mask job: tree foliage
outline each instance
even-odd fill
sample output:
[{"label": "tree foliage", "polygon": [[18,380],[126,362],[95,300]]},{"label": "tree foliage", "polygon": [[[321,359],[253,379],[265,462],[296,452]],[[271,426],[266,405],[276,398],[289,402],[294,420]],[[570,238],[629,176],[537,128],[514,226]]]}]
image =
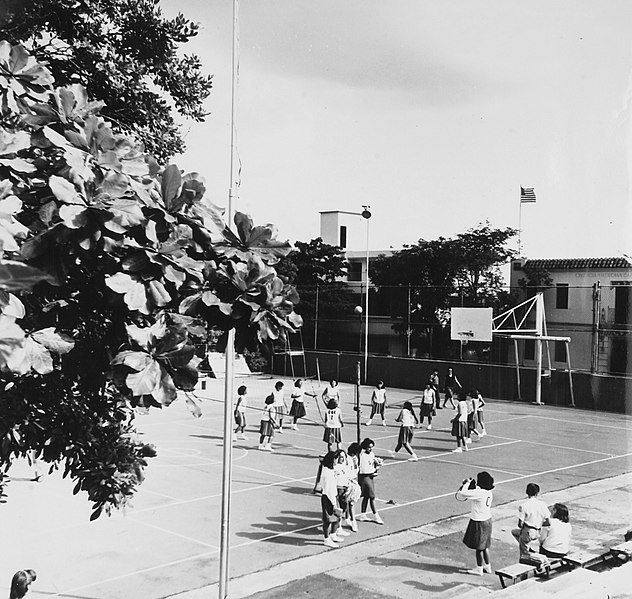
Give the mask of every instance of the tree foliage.
[{"label": "tree foliage", "polygon": [[158,0],[3,0],[0,23],[5,39],[13,44],[22,43],[38,61],[46,63],[58,85],[81,84],[87,91],[89,97],[98,98],[104,102],[103,115],[111,121],[118,132],[134,132],[143,142],[147,150],[163,162],[184,150],[184,143],[172,113],[172,107],[183,117],[197,121],[205,120],[203,104],[211,89],[211,77],[202,74],[199,59],[194,55],[179,55],[178,49],[197,34],[199,27],[180,14],[171,20],[163,17]]},{"label": "tree foliage", "polygon": [[[205,183],[198,173],[183,174],[174,164],[162,168],[134,137],[117,133],[100,113],[102,103],[92,101],[79,84],[55,87],[53,74],[21,46],[2,41],[0,45],[0,390],[0,464],[7,470],[15,458],[34,455],[76,481],[75,491],[85,490],[94,506],[93,517],[125,503],[143,477],[142,470],[153,450],[138,439],[134,425],[135,408],[163,407],[176,400],[179,391],[192,391],[197,381],[196,343],[204,340],[210,327],[225,332],[234,327],[237,350],[273,342],[302,324],[293,306],[299,300],[295,289],[278,277],[273,265],[291,250],[289,243],[278,241],[272,225],[255,226],[247,214],[235,214],[236,233],[223,221],[223,211],[204,199]],[[200,409],[189,395],[186,400],[195,415]]]},{"label": "tree foliage", "polygon": [[[445,324],[447,311],[453,306],[501,306],[506,301],[500,267],[510,260],[516,252],[508,247],[508,243],[518,232],[513,228],[494,229],[486,222],[453,238],[440,237],[430,241],[421,240],[415,245],[407,246],[389,256],[380,256],[372,260],[370,274],[373,283],[381,288],[378,293],[397,298],[391,303],[393,316],[406,316],[408,303],[404,298],[410,285],[411,322],[429,326]],[[394,285],[399,287],[399,293],[393,290]]]},{"label": "tree foliage", "polygon": [[352,294],[344,281],[340,280],[346,276],[347,264],[342,248],[323,242],[322,238],[318,237],[307,242],[297,241],[293,250],[278,263],[277,268],[280,275],[284,277],[301,291],[301,303],[297,310],[306,318],[315,316],[317,298],[319,316],[325,317],[350,311],[355,304]]}]

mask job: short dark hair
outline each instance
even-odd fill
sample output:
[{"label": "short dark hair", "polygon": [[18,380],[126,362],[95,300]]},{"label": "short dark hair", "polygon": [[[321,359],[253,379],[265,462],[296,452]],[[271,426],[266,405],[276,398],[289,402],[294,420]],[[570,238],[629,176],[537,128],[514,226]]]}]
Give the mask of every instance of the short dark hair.
[{"label": "short dark hair", "polygon": [[279,389],[284,386],[284,383],[281,381],[277,381],[277,383],[275,383],[275,388],[278,389]]},{"label": "short dark hair", "polygon": [[274,403],[274,395],[271,394],[266,397],[265,402],[266,404],[270,404]]},{"label": "short dark hair", "polygon": [[370,445],[375,445],[374,441],[370,438],[366,437],[368,438],[363,439],[363,440],[360,445],[362,450],[366,450]]},{"label": "short dark hair", "polygon": [[477,485],[481,488],[487,490],[492,490],[494,487],[494,480],[492,476],[486,471],[478,472],[477,479]]},{"label": "short dark hair", "polygon": [[539,494],[540,490],[540,486],[535,483],[528,483],[526,489],[526,493],[529,497],[533,497]]},{"label": "short dark hair", "polygon": [[569,512],[568,508],[565,504],[559,503],[555,503],[553,509],[552,517],[560,520],[563,522],[568,523],[570,519],[569,516]]},{"label": "short dark hair", "polygon": [[361,452],[361,448],[359,444],[356,442],[354,442],[349,445],[347,450],[347,454],[353,456],[353,455],[357,455]]},{"label": "short dark hair", "polygon": [[327,467],[328,468],[333,469],[334,464],[336,455],[333,451],[331,451],[326,454],[322,460],[322,463],[323,467]]},{"label": "short dark hair", "polygon": [[244,385],[240,385],[242,386],[239,386],[237,391],[238,393],[238,395],[242,395],[246,394],[247,390],[247,387]]}]

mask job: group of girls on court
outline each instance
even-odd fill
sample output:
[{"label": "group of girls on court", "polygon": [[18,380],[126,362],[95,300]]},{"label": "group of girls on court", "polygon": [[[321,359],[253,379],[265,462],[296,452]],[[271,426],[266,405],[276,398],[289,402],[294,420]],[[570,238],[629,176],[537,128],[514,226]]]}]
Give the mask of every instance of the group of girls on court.
[{"label": "group of girls on court", "polygon": [[[323,539],[324,546],[335,548],[352,532],[358,532],[357,521],[372,521],[378,524],[384,523],[375,506],[375,490],[374,479],[382,463],[381,459],[376,457],[373,451],[375,445],[373,439],[365,438],[361,444],[352,443],[346,452],[342,449],[327,452],[321,461],[320,477]],[[361,513],[355,514],[355,503],[361,499]],[[371,513],[366,513],[368,507]]]},{"label": "group of girls on court", "polygon": [[[475,389],[472,393],[458,395],[454,418],[452,420],[452,436],[456,437],[457,447],[452,452],[459,453],[464,451],[468,451],[468,446],[472,440],[471,436],[474,434],[481,438],[487,434],[484,423],[483,410],[485,403],[479,390]],[[478,426],[481,429],[479,433]]]}]

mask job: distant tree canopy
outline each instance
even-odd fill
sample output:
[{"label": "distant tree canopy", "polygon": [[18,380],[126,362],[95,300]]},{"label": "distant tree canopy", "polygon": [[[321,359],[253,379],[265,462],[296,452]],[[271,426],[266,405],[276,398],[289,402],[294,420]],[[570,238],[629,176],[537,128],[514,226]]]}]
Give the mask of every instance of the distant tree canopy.
[{"label": "distant tree canopy", "polygon": [[297,312],[308,318],[314,317],[316,307],[316,295],[318,289],[318,307],[319,315],[324,317],[343,312],[351,312],[355,302],[345,282],[338,280],[345,277],[347,270],[347,262],[343,254],[342,248],[323,242],[322,238],[318,237],[308,242],[297,241],[293,250],[275,266],[279,275],[287,278],[288,283],[296,287],[300,291],[301,301],[297,308]]},{"label": "distant tree canopy", "polygon": [[[454,306],[502,306],[506,301],[506,294],[502,289],[503,278],[500,268],[514,256],[515,251],[507,247],[508,242],[518,233],[514,228],[494,229],[486,222],[453,238],[440,237],[436,240],[426,241],[422,240],[388,256],[380,256],[372,260],[370,266],[370,279],[378,287],[384,287],[377,294],[389,294],[395,300],[391,302],[392,316],[406,316],[408,310],[407,289],[410,284],[411,322],[427,325],[436,325],[444,321],[445,311]],[[400,286],[399,291],[386,288],[390,286]]]},{"label": "distant tree canopy", "polygon": [[146,148],[161,164],[184,149],[183,139],[172,113],[172,107],[183,117],[202,122],[206,114],[202,105],[212,89],[211,77],[202,74],[199,59],[194,55],[178,55],[178,49],[198,33],[198,25],[189,21],[181,13],[173,19],[164,19],[157,0],[0,0],[0,28],[3,38],[13,44],[22,43],[39,62],[46,64],[58,85],[81,84],[89,96],[103,101],[105,105],[101,112],[119,132],[135,134],[144,144]]}]

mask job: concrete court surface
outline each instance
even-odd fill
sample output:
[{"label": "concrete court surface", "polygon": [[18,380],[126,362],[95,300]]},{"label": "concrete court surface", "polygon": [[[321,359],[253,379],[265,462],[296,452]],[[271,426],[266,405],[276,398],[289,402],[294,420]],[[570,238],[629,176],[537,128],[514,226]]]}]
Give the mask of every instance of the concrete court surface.
[{"label": "concrete court surface", "polygon": [[[0,550],[0,590],[17,569],[34,568],[39,574],[29,596],[107,599],[132,596],[154,599],[199,589],[217,583],[221,491],[222,411],[223,381],[208,381],[207,388],[198,392],[205,415],[196,421],[181,402],[137,419],[146,440],[158,445],[159,456],[149,462],[146,480],[128,510],[89,523],[90,507],[83,495],[72,496],[72,483],[52,474],[39,483],[28,482],[29,470],[21,464],[10,473],[15,479],[8,488],[8,503],[0,507],[0,522],[6,541]],[[485,468],[496,478],[495,506],[522,499],[527,481],[535,479],[547,493],[631,472],[631,420],[627,417],[544,406],[489,401],[485,409],[489,433],[466,454],[451,454],[454,443],[448,432],[450,410],[440,411],[432,430],[417,430],[413,444],[421,460],[411,464],[403,456],[387,460],[376,482],[380,510],[387,524],[364,523],[358,534],[348,538],[349,552],[363,543],[466,514],[467,506],[453,500],[454,491],[463,478]],[[314,422],[301,424],[300,429],[276,436],[274,454],[257,451],[258,410],[277,379],[253,376],[244,381],[249,387],[249,441],[234,443],[231,532],[231,579],[238,579],[301,559],[316,559],[327,551],[321,544],[319,499],[311,493],[318,455],[323,452],[322,428]],[[393,407],[387,411],[388,426],[362,426],[362,435],[375,438],[378,455],[388,458],[387,450],[395,445],[399,428],[393,422],[398,410]],[[354,439],[351,385],[341,385],[346,426],[344,433],[345,444]],[[418,391],[388,390],[391,405],[410,399],[418,405]],[[472,558],[459,549],[450,553],[453,567],[462,568]],[[361,396],[365,412],[371,390],[365,388]],[[313,402],[308,408],[310,418],[318,417]]]}]

